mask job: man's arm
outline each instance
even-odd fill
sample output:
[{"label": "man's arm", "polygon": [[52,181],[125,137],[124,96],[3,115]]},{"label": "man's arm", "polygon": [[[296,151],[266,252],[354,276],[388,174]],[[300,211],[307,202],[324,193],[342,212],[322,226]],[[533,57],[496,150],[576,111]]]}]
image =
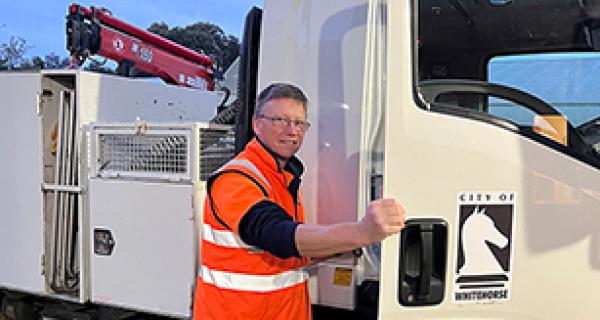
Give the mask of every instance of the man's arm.
[{"label": "man's arm", "polygon": [[368,207],[366,214],[360,221],[327,225],[305,224],[298,225],[295,234],[295,242],[297,249],[301,256],[308,257],[321,257],[348,251],[378,242],[390,235],[400,232],[404,226],[405,216],[405,211],[401,204],[395,199],[381,199],[371,202]]},{"label": "man's arm", "polygon": [[291,217],[279,206],[269,201],[261,201],[248,210],[244,215],[239,224],[239,235],[244,242],[250,245],[255,246],[283,259],[291,257],[323,257],[359,248],[380,241],[389,235],[397,233],[403,228],[405,216],[404,209],[399,202],[393,199],[380,199],[370,203],[364,216],[361,221],[328,225],[302,224],[292,221]]}]

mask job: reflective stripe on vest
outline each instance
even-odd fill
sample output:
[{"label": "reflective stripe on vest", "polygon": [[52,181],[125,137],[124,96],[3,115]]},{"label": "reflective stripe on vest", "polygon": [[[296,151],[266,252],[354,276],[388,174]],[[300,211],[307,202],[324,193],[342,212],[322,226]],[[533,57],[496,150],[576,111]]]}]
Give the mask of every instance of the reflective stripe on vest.
[{"label": "reflective stripe on vest", "polygon": [[223,170],[227,167],[231,165],[235,165],[247,168],[249,170],[257,176],[268,188],[268,189],[272,189],[270,184],[259,169],[251,162],[249,160],[243,159],[234,159],[229,161],[219,169],[218,168],[217,173]]},{"label": "reflective stripe on vest", "polygon": [[201,266],[200,275],[203,282],[212,284],[219,288],[252,292],[268,292],[288,288],[304,282],[309,279],[309,275],[303,268],[287,271],[274,275],[253,275],[211,270],[205,266]]},{"label": "reflective stripe on vest", "polygon": [[207,241],[214,244],[225,247],[234,248],[249,249],[249,251],[253,252],[262,251],[258,248],[244,243],[242,239],[234,233],[230,231],[222,230],[217,230],[213,229],[209,224],[203,223],[202,230],[203,240]]}]

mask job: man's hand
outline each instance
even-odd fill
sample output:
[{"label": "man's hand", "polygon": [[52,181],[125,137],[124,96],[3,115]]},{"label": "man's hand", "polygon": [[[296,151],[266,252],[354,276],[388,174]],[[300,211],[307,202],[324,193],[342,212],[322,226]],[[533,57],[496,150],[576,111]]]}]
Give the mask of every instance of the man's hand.
[{"label": "man's hand", "polygon": [[402,205],[396,199],[381,199],[373,201],[369,204],[364,217],[359,221],[347,222],[327,225],[307,224],[301,224],[296,228],[295,235],[296,247],[301,256],[306,257],[325,257],[330,255],[349,251],[378,242],[390,235],[400,232],[404,226],[405,218],[405,211]]},{"label": "man's hand", "polygon": [[369,243],[379,242],[388,236],[398,233],[404,228],[405,218],[405,209],[396,199],[379,199],[373,201],[368,205],[365,216],[361,220],[359,223],[360,228],[365,239]]}]

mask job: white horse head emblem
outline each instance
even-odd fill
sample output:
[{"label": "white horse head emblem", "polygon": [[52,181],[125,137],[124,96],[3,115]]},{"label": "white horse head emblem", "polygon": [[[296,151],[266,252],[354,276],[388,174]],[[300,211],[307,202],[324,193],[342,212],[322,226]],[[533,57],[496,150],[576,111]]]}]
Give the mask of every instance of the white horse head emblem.
[{"label": "white horse head emblem", "polygon": [[480,210],[476,206],[474,210],[464,223],[461,237],[465,262],[460,269],[460,274],[484,274],[503,273],[504,271],[486,243],[488,242],[500,248],[506,247],[508,243],[507,237],[498,230],[495,225],[493,220],[485,213],[485,209]]}]

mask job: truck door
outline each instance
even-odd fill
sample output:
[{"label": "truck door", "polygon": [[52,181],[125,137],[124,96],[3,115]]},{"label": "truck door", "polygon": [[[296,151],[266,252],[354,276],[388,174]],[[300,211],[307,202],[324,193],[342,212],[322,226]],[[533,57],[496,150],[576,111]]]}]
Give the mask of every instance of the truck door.
[{"label": "truck door", "polygon": [[384,196],[397,198],[405,205],[409,219],[402,234],[387,239],[382,243],[379,312],[380,319],[469,318],[521,319],[594,319],[597,310],[595,289],[600,283],[600,97],[597,85],[600,60],[595,2],[552,0],[545,1],[459,0],[451,1],[417,0],[413,1],[388,1],[388,31],[386,76],[385,145],[383,186]]}]

